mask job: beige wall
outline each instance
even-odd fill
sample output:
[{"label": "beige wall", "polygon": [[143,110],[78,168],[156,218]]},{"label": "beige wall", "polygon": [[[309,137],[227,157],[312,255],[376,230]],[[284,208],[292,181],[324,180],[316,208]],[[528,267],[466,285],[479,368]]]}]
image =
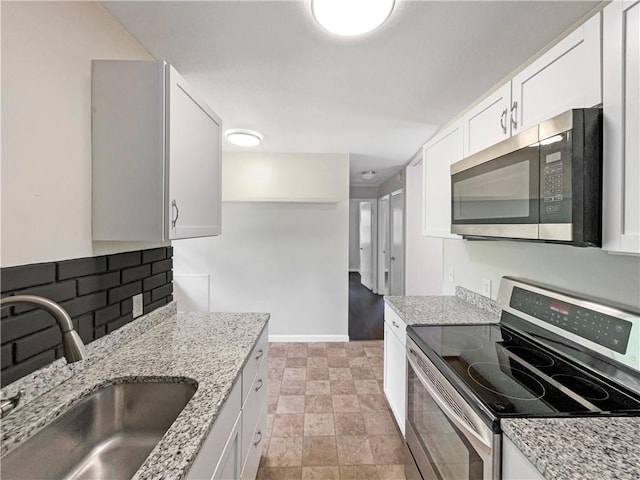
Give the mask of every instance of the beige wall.
[{"label": "beige wall", "polygon": [[91,103],[90,88],[92,59],[152,59],[151,55],[97,2],[3,2],[2,7],[2,251],[1,266],[8,266],[80,257],[144,248],[161,244],[137,243],[133,244],[93,243],[91,239]]}]

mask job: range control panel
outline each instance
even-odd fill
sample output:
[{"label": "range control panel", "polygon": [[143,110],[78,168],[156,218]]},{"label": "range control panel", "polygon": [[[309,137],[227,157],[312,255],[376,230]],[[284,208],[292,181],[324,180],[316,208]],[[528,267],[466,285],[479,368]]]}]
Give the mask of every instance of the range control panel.
[{"label": "range control panel", "polygon": [[632,323],[628,321],[556,299],[514,286],[511,297],[510,307],[602,346],[621,354],[625,354],[627,349],[632,328]]}]

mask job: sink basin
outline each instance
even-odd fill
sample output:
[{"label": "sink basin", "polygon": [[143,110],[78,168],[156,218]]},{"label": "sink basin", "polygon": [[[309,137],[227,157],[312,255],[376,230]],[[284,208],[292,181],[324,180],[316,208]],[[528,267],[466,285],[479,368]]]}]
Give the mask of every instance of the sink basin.
[{"label": "sink basin", "polygon": [[197,385],[189,383],[170,383],[141,382],[112,385],[98,390],[69,409],[44,427],[23,443],[1,458],[2,479],[130,479],[135,473],[195,393]]}]

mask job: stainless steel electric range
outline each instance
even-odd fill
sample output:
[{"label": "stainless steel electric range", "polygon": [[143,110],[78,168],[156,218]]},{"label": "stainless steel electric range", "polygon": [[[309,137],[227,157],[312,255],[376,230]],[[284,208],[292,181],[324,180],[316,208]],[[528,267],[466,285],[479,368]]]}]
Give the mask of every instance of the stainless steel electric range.
[{"label": "stainless steel electric range", "polygon": [[502,309],[500,324],[433,326],[410,326],[407,330],[407,360],[408,364],[406,436],[408,449],[406,471],[407,479],[499,479],[501,460],[501,419],[519,417],[605,416],[640,416],[640,313],[627,308],[614,307],[512,278],[503,277],[497,302]]}]

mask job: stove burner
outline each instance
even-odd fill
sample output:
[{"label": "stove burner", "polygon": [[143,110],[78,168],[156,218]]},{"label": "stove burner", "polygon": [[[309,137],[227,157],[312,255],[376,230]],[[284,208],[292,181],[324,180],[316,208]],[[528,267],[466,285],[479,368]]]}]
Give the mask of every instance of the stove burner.
[{"label": "stove burner", "polygon": [[[491,392],[506,398],[517,400],[537,400],[543,397],[545,393],[545,388],[539,381],[524,371],[510,366],[491,362],[476,362],[468,367],[467,371],[472,380],[485,389]],[[492,379],[496,379],[495,383],[499,385],[499,391],[493,384]],[[511,377],[508,381],[504,381],[505,374]]]},{"label": "stove burner", "polygon": [[483,348],[482,341],[477,338],[458,333],[454,333],[456,334],[442,339],[442,346],[443,348],[451,349],[457,352],[470,352],[479,350]]},{"label": "stove burner", "polygon": [[600,386],[593,382],[584,378],[572,375],[564,374],[551,375],[553,379],[573,392],[584,398],[589,400],[602,401],[607,400],[610,396],[608,392]]},{"label": "stove burner", "polygon": [[531,365],[535,367],[548,367],[554,365],[554,361],[552,357],[540,351],[530,348],[518,346],[507,346],[506,349],[514,354]]}]

